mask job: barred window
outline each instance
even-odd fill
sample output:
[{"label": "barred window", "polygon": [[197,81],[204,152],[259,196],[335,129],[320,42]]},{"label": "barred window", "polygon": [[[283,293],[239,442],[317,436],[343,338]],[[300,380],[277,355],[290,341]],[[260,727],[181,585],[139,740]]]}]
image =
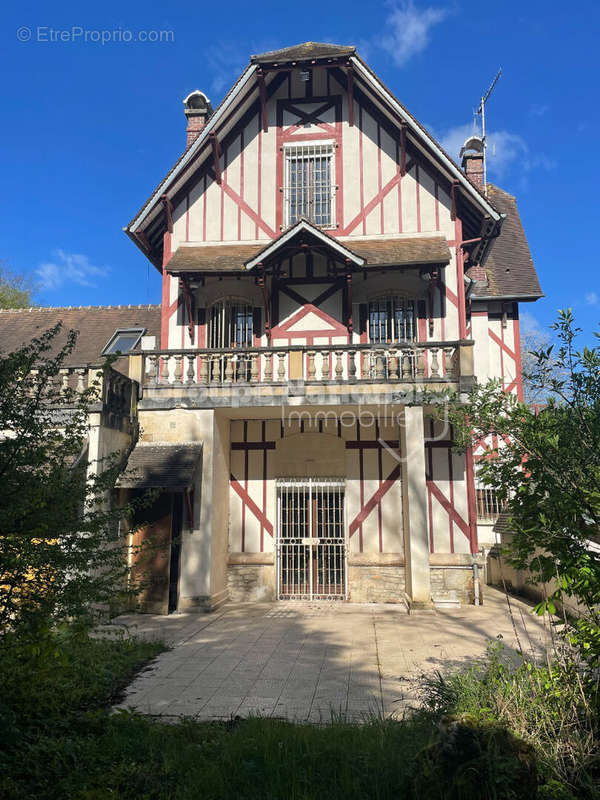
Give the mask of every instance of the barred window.
[{"label": "barred window", "polygon": [[476,489],[477,513],[478,520],[482,522],[495,522],[500,513],[503,509],[503,505],[499,499],[495,489],[485,486],[477,482]]},{"label": "barred window", "polygon": [[285,163],[285,175],[284,198],[286,225],[291,226],[304,217],[315,225],[328,228],[333,226],[334,215],[333,202],[333,143],[324,144],[310,143],[311,144],[289,146],[284,149]]},{"label": "barred window", "polygon": [[368,306],[368,326],[369,342],[378,344],[415,341],[416,337],[416,317],[414,300],[398,296],[388,296],[371,301]]},{"label": "barred window", "polygon": [[253,307],[241,301],[229,300],[223,300],[215,303],[210,307],[208,345],[211,348],[236,348],[251,347],[253,343]]}]

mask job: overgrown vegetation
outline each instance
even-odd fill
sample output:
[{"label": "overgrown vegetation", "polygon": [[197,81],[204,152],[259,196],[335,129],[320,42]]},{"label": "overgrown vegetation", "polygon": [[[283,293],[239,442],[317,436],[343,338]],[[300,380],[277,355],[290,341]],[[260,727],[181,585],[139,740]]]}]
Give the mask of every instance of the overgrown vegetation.
[{"label": "overgrown vegetation", "polygon": [[132,514],[132,507],[111,509],[106,498],[118,473],[118,463],[109,459],[92,470],[88,470],[87,447],[89,413],[98,401],[99,383],[95,381],[83,391],[63,386],[63,368],[75,344],[76,333],[70,331],[63,346],[59,345],[60,323],[17,350],[0,357],[0,464],[0,636],[10,631],[37,640],[61,621],[76,619],[79,623],[101,604],[111,603],[125,589],[127,573],[126,540],[118,531],[118,519]]},{"label": "overgrown vegetation", "polygon": [[452,420],[458,445],[464,447],[483,441],[488,443],[486,457],[479,464],[484,483],[495,488],[501,501],[506,503],[509,527],[515,533],[504,554],[516,568],[529,571],[534,582],[548,585],[548,594],[537,610],[554,613],[566,598],[572,598],[579,606],[582,615],[568,634],[591,671],[600,666],[600,549],[594,545],[600,542],[600,347],[575,349],[578,332],[571,311],[561,311],[553,326],[559,345],[557,350],[551,345],[534,353],[528,377],[530,385],[546,392],[545,406],[535,410],[521,403],[494,381],[477,388],[468,404],[455,407]]},{"label": "overgrown vegetation", "polygon": [[[466,730],[499,725],[513,736],[518,760],[525,765],[535,763],[538,776],[543,779],[538,796],[546,798],[600,798],[600,751],[598,747],[599,722],[597,705],[585,689],[571,652],[555,651],[545,664],[535,663],[533,659],[508,655],[501,642],[490,643],[487,659],[449,677],[438,674],[422,679],[421,696],[424,706],[440,721],[442,729],[452,728],[452,724]],[[455,752],[457,768],[461,766],[460,752]]]},{"label": "overgrown vegetation", "polygon": [[[431,708],[398,722],[374,718],[361,724],[346,724],[340,719],[323,726],[293,724],[275,719],[232,720],[222,723],[183,721],[174,725],[126,713],[111,714],[108,709],[134,671],[161,649],[157,644],[89,639],[82,633],[66,628],[54,636],[54,648],[24,658],[21,650],[4,647],[0,655],[0,680],[4,686],[0,701],[0,796],[6,800],[26,797],[98,800],[110,797],[154,800],[259,798],[263,800],[347,800],[353,798],[436,800],[489,800],[509,798],[561,797],[539,793],[548,776],[538,765],[539,752],[487,713],[473,719],[441,720],[441,710],[470,709],[473,704],[468,698],[469,677],[426,690]],[[479,687],[470,689],[474,703],[482,698]]]}]

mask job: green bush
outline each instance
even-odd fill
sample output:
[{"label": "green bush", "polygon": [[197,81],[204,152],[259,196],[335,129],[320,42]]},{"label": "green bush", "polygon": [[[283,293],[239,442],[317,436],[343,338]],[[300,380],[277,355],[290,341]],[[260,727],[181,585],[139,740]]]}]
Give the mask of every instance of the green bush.
[{"label": "green bush", "polygon": [[[481,732],[481,726],[501,724],[523,743],[523,750],[517,750],[517,758],[524,764],[527,747],[532,747],[540,781],[547,786],[539,790],[538,797],[570,797],[570,792],[575,792],[577,797],[598,798],[600,793],[595,784],[600,776],[600,751],[598,747],[599,721],[597,699],[590,686],[584,686],[577,662],[570,657],[556,658],[543,666],[521,659],[517,662],[505,652],[500,641],[491,644],[486,661],[447,677],[438,674],[422,679],[421,695],[425,708],[440,721],[448,714],[472,720],[475,732]],[[548,786],[562,786],[561,794],[551,795]]]}]

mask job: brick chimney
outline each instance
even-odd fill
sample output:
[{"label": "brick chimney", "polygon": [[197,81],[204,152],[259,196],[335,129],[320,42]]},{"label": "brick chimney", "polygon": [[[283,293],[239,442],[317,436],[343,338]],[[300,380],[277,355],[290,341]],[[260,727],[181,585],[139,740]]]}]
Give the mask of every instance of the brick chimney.
[{"label": "brick chimney", "polygon": [[483,179],[483,153],[470,152],[463,155],[461,165],[469,180],[482,191],[484,190]]},{"label": "brick chimney", "polygon": [[213,111],[211,103],[207,96],[199,90],[194,90],[183,100],[184,106],[184,112],[187,118],[187,137],[186,150],[196,140],[204,128]]}]

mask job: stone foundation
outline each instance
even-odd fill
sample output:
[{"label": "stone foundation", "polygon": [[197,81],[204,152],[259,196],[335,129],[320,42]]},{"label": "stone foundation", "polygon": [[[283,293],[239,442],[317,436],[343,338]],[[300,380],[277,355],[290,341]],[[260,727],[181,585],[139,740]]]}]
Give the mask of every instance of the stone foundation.
[{"label": "stone foundation", "polygon": [[[473,573],[471,569],[444,569],[432,567],[430,570],[431,592],[433,602],[440,601],[450,601],[454,600],[459,601],[461,605],[470,604],[474,603]],[[482,591],[483,577],[481,574],[480,585],[480,594]]]},{"label": "stone foundation", "polygon": [[352,564],[348,569],[348,584],[349,600],[353,602],[370,603],[405,603],[405,566],[373,565],[357,566]]},{"label": "stone foundation", "polygon": [[229,564],[227,575],[227,584],[230,602],[269,602],[276,599],[274,566],[262,564]]}]

